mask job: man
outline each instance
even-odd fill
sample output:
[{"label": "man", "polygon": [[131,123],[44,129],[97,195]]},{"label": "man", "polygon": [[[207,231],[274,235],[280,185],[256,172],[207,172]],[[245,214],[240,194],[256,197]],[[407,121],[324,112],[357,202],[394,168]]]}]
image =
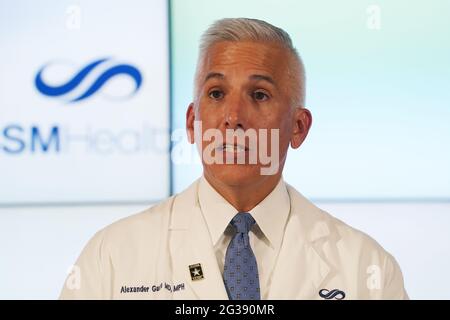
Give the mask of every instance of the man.
[{"label": "man", "polygon": [[263,21],[243,18],[218,20],[203,34],[195,81],[194,102],[189,105],[186,116],[186,125],[190,143],[197,143],[203,165],[203,176],[186,190],[141,213],[119,221],[98,232],[84,249],[62,291],[61,298],[68,299],[344,299],[407,299],[401,272],[394,258],[368,236],[348,226],[316,207],[283,181],[282,172],[289,146],[298,149],[306,137],[312,122],[311,113],[304,107],[305,81],[303,64],[287,33]]}]

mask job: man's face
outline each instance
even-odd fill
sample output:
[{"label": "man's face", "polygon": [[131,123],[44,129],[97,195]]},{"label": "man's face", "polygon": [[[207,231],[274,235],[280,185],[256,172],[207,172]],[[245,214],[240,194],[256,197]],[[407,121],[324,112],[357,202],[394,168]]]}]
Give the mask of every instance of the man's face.
[{"label": "man's face", "polygon": [[[231,186],[251,185],[270,178],[278,180],[284,164],[289,144],[297,148],[306,136],[309,123],[303,136],[299,136],[299,119],[302,109],[292,107],[290,91],[292,87],[289,75],[289,52],[278,45],[255,42],[233,42],[223,41],[215,44],[209,49],[198,77],[196,101],[189,106],[187,114],[187,126],[190,136],[194,137],[193,120],[201,121],[201,137],[197,131],[196,136],[202,138],[208,129],[215,129],[222,134],[224,141],[215,145],[212,156],[223,158],[223,163],[212,163],[205,160],[203,151],[212,151],[206,146],[216,143],[213,141],[197,140],[198,147],[202,152],[202,161],[205,175],[208,179]],[[257,150],[249,147],[253,144],[247,138],[244,146],[237,146],[237,141],[226,141],[226,129],[238,130],[235,133],[243,133],[250,129],[257,133]],[[270,166],[260,159],[260,151],[265,149],[268,156],[276,154],[277,170],[269,175],[261,173],[261,168]],[[245,163],[226,163],[226,158],[237,160],[238,154],[245,157]],[[250,161],[250,153],[259,155],[256,163]],[[259,133],[266,128],[267,139],[263,139]],[[278,130],[278,137],[274,140],[275,136],[273,129]]]}]

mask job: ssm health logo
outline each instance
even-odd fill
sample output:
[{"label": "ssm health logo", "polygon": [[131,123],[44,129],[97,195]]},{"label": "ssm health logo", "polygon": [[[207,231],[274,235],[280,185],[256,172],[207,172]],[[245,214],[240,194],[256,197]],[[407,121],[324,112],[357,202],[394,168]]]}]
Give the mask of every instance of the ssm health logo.
[{"label": "ssm health logo", "polygon": [[[48,97],[65,99],[68,103],[74,103],[86,100],[101,90],[104,85],[117,76],[128,76],[133,82],[134,87],[128,97],[134,95],[140,88],[142,84],[142,75],[138,68],[130,64],[116,63],[110,58],[102,58],[91,62],[85,65],[71,76],[67,82],[56,84],[50,84],[47,78],[46,82],[45,75],[52,70],[47,70],[56,63],[49,63],[40,68],[35,76],[34,83],[37,90],[43,95]],[[75,93],[75,96],[68,97],[71,93]],[[91,83],[87,83],[90,79]]]}]

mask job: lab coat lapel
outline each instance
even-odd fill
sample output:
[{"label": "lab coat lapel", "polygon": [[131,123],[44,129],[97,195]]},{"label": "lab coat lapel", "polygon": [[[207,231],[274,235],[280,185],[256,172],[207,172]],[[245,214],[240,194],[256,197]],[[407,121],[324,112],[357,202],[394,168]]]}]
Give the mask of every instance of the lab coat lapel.
[{"label": "lab coat lapel", "polygon": [[325,253],[326,248],[330,245],[328,236],[330,235],[330,231],[327,224],[322,221],[316,222],[315,229],[311,230],[310,237],[308,243],[316,257],[307,262],[311,264],[311,273],[310,278],[312,282],[314,288],[316,288],[315,292],[313,292],[313,298],[318,296],[317,295],[321,288],[322,289],[325,283],[329,281],[335,274],[336,269],[331,259],[326,257],[328,256]]},{"label": "lab coat lapel", "polygon": [[[225,289],[222,276],[220,272],[215,254],[213,249],[212,242],[205,220],[204,220],[199,208],[197,207],[192,218],[190,227],[186,232],[185,261],[185,265],[188,272],[187,273],[186,281],[191,287],[199,299],[228,299]],[[193,280],[189,271],[188,266],[197,264],[201,264],[204,279]]]},{"label": "lab coat lapel", "polygon": [[335,276],[336,269],[331,252],[336,252],[336,250],[332,250],[330,239],[334,239],[335,234],[327,222],[320,218],[320,210],[311,203],[293,188],[288,185],[288,190],[291,201],[291,210],[285,231],[282,245],[273,275],[272,282],[268,299],[315,299],[320,298],[318,293],[329,280]]},{"label": "lab coat lapel", "polygon": [[[179,275],[187,286],[193,290],[196,299],[228,299],[221,273],[218,266],[211,239],[206,223],[200,209],[198,202],[197,182],[196,182],[175,201],[173,210],[174,214],[174,222],[172,225],[173,233],[176,233],[178,245],[177,254],[173,254],[174,259],[173,263],[174,273]],[[193,280],[188,266],[200,264],[203,275],[203,279]]]},{"label": "lab coat lapel", "polygon": [[298,222],[294,216],[293,220],[289,221],[283,242],[273,274],[268,299],[313,299],[318,297],[318,293],[323,284],[333,275],[333,268],[324,255],[323,247],[327,239],[322,237],[317,238],[312,241],[306,237],[302,236],[299,230]]}]

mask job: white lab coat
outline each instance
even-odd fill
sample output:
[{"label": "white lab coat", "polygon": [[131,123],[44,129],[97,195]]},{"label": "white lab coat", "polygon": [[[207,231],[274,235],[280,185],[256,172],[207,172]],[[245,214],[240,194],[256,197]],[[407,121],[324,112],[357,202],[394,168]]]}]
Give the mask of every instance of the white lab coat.
[{"label": "white lab coat", "polygon": [[[186,190],[140,213],[116,222],[97,233],[87,244],[76,263],[73,273],[68,277],[61,294],[61,299],[228,299],[209,233],[198,202],[198,180]],[[394,258],[369,236],[348,226],[315,206],[293,188],[287,185],[291,208],[278,258],[269,283],[269,299],[340,299],[345,295],[345,299],[408,299],[400,269]],[[192,280],[189,265],[200,264],[204,278],[199,280]]]}]

